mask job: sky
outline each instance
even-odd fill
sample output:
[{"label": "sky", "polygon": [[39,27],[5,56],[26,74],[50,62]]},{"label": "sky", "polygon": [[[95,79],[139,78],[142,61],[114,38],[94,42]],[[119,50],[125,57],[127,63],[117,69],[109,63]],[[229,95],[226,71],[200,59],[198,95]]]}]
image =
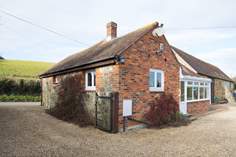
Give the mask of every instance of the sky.
[{"label": "sky", "polygon": [[66,36],[66,38],[52,33],[10,17],[0,12],[0,55],[8,59],[31,60],[53,62],[57,62],[69,55],[82,50],[92,45],[106,37],[106,23],[113,21],[118,24],[118,37],[152,22],[157,21],[164,24],[165,35],[169,43],[185,51],[190,54],[219,67],[231,77],[236,76],[236,16],[235,12],[236,8],[236,0],[180,0],[176,1],[170,0],[119,0],[114,1],[110,0],[85,0],[87,1],[76,0],[0,0],[0,10],[6,11],[12,14],[25,19],[33,23],[57,32]]}]

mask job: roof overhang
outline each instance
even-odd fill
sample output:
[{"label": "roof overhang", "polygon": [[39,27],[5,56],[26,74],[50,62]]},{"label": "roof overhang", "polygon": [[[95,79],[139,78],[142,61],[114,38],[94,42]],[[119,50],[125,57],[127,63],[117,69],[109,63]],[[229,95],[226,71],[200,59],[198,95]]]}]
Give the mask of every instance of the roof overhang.
[{"label": "roof overhang", "polygon": [[200,77],[190,76],[186,75],[182,75],[181,79],[180,77],[181,81],[199,81],[208,82],[212,82],[212,79],[208,78]]},{"label": "roof overhang", "polygon": [[69,73],[77,72],[78,71],[90,69],[104,66],[116,64],[117,62],[117,57],[112,57],[110,58],[109,58],[95,62],[90,63],[75,67],[63,70],[58,71],[51,73],[45,73],[39,76],[40,80],[42,78],[52,77],[51,76],[61,75]]}]

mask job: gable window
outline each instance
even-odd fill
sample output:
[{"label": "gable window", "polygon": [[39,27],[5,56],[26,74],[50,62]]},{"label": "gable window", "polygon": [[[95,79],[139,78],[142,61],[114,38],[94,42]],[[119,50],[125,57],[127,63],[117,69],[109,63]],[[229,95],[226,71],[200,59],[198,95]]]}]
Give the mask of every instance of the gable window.
[{"label": "gable window", "polygon": [[152,91],[164,91],[164,72],[162,70],[154,69],[150,69],[149,74],[149,90]]},{"label": "gable window", "polygon": [[86,71],[85,78],[85,89],[88,90],[96,90],[96,75],[95,70],[88,70],[90,71]]}]

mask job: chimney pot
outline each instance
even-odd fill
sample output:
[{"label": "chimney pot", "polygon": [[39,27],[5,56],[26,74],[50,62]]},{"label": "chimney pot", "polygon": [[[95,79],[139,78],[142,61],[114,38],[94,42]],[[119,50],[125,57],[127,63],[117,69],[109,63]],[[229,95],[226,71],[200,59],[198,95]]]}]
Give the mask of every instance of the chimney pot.
[{"label": "chimney pot", "polygon": [[107,23],[107,39],[109,40],[113,39],[117,37],[117,24],[116,23],[111,21],[112,22]]}]

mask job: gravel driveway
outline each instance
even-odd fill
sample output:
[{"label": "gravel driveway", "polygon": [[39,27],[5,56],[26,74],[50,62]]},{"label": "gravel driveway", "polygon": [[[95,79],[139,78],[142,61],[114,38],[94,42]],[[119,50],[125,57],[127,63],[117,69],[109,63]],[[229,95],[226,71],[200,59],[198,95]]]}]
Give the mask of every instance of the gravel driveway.
[{"label": "gravel driveway", "polygon": [[187,156],[211,156],[213,157],[236,156],[236,107],[230,106],[228,110],[219,112],[202,117],[192,123],[188,126],[176,127],[161,129],[146,129],[131,131],[127,133],[109,134],[93,128],[94,127],[81,128],[75,125],[58,120],[46,114],[40,106],[36,104],[9,104],[0,103],[0,156],[20,156],[24,157],[31,156],[50,156],[55,157],[60,156],[64,157],[71,156],[110,156],[114,157],[119,156],[182,156],[180,157]]}]

